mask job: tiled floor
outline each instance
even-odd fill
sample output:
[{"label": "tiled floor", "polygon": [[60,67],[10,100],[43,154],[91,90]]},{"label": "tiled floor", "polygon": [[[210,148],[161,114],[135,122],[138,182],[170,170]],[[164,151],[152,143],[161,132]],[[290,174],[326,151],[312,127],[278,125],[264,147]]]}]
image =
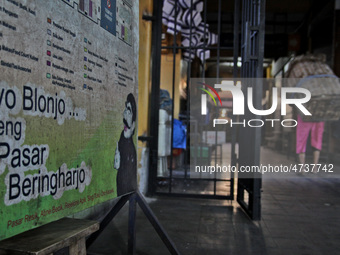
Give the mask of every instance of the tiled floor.
[{"label": "tiled floor", "polygon": [[[323,174],[318,175],[308,174],[309,175],[277,179],[263,178],[262,207],[262,221],[251,221],[240,208],[236,201],[226,201],[159,197],[151,200],[150,205],[156,215],[180,251],[184,255],[197,254],[226,255],[230,254],[283,255],[303,255],[340,254],[340,178],[326,178]],[[127,246],[127,214],[128,208],[126,205],[89,250],[89,254],[126,254]],[[137,254],[153,255],[170,254],[139,208],[137,218]],[[290,162],[283,155],[264,149],[262,153],[262,162]]]}]

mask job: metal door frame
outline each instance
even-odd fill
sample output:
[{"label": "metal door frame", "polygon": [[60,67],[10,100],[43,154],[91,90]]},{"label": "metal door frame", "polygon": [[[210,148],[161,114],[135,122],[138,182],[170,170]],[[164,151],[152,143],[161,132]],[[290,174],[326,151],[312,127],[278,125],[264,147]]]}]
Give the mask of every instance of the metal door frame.
[{"label": "metal door frame", "polygon": [[[187,50],[197,49],[198,47],[176,45],[176,40],[172,46],[161,46],[162,19],[162,11],[163,1],[157,1],[153,0],[153,16],[152,56],[152,82],[151,97],[152,99],[150,105],[150,144],[149,142],[150,150],[149,167],[148,190],[148,194],[151,195],[156,194],[176,196],[195,197],[207,198],[224,199],[232,200],[234,197],[234,180],[233,178],[225,180],[213,179],[208,179],[214,181],[214,195],[202,194],[189,194],[173,193],[171,183],[173,178],[172,175],[172,171],[170,171],[169,184],[169,193],[161,192],[157,192],[157,171],[158,149],[158,125],[155,125],[159,120],[158,114],[159,108],[160,78],[161,54],[161,49],[172,49],[174,62],[173,65],[175,66],[175,61],[176,51],[179,49],[189,49]],[[230,195],[216,195],[216,181],[230,181]],[[218,14],[218,36],[220,39],[221,9],[221,0],[218,0],[219,9]],[[217,66],[219,66],[220,59],[219,58],[220,49],[234,49],[231,47],[220,47],[220,40],[218,40],[217,53],[218,56],[217,61]],[[189,84],[191,64],[192,63],[188,62],[188,79],[187,84]],[[206,20],[206,10],[207,0],[204,0],[204,20]],[[202,181],[208,181],[204,179],[191,179],[189,180]],[[203,45],[201,49],[209,49],[210,47]],[[217,78],[219,75],[219,68],[217,68]],[[177,5],[179,1],[175,0],[175,4]],[[189,109],[189,99],[188,101],[187,109]],[[174,79],[173,77],[173,89],[174,87]],[[176,27],[176,20],[175,22],[175,29]],[[237,38],[237,44],[238,42],[238,36]],[[191,39],[191,32],[190,37]],[[172,134],[171,139],[172,141]]]},{"label": "metal door frame", "polygon": [[[238,35],[240,19],[242,23],[241,34],[241,52],[242,64],[241,73],[242,77],[262,77],[263,69],[264,37],[264,18],[265,0],[243,0],[242,5],[242,15],[241,20],[239,11],[241,7],[241,1],[235,0],[234,19],[234,34]],[[158,121],[160,82],[161,53],[162,13],[163,1],[158,1],[154,0],[153,2],[152,51],[152,81],[150,109],[150,154],[149,167],[148,190],[148,195],[158,194],[157,189],[158,133]],[[252,219],[259,219],[260,215],[260,199],[261,179],[252,179],[248,180],[238,180],[238,191],[237,200]],[[237,137],[237,132],[234,128],[232,131],[232,165],[259,164],[259,152],[261,135],[258,129],[248,130],[247,128],[244,132],[251,134],[253,138],[252,146],[249,148],[249,141],[243,141],[239,138],[239,158],[238,160],[235,148]],[[234,198],[233,187],[230,196],[206,195],[175,194],[171,192],[171,185],[169,185],[169,193],[160,193],[164,195],[183,196],[211,198],[230,199]],[[234,67],[237,67],[239,51],[239,37],[234,35],[234,47],[229,49],[234,49]],[[262,94],[262,89],[259,84],[254,93],[256,98],[254,98],[255,106],[261,103]],[[173,50],[174,60],[176,55],[176,50],[186,48],[175,44],[164,48]],[[244,190],[249,193],[249,201],[245,201]],[[219,66],[219,60],[220,40],[217,48],[218,54],[217,65]],[[219,8],[219,23],[221,20],[221,8]],[[234,77],[238,76],[236,68],[234,68]],[[234,179],[231,177],[231,185],[234,186]],[[218,0],[219,7],[221,7],[221,0]],[[217,78],[219,75],[219,68],[217,69]],[[246,114],[245,118],[250,118],[249,114]],[[170,181],[172,176],[170,170]],[[206,7],[207,0],[204,1]],[[190,71],[190,62],[188,69]],[[190,78],[190,72],[187,77]],[[252,40],[252,36],[256,39]],[[193,49],[190,45],[189,49]],[[240,130],[240,134],[244,131]],[[249,159],[248,155],[252,155]]]},{"label": "metal door frame", "polygon": [[[264,36],[265,16],[265,0],[243,0],[242,11],[242,28],[241,51],[242,61],[241,78],[249,78],[250,82],[242,85],[242,89],[246,99],[247,97],[247,87],[253,87],[253,100],[255,109],[261,109],[262,91],[262,82],[257,79],[263,77]],[[255,173],[249,178],[239,178],[237,188],[237,201],[253,220],[260,220],[261,216],[261,195],[262,177],[260,173]],[[240,129],[239,150],[239,166],[260,166],[261,131],[260,128],[245,127]],[[245,112],[244,120],[256,118],[257,117],[248,111]]]}]

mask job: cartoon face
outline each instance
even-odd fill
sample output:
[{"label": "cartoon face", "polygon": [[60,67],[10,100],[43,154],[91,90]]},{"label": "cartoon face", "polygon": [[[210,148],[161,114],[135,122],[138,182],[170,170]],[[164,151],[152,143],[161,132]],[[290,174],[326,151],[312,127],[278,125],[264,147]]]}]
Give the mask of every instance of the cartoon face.
[{"label": "cartoon face", "polygon": [[133,114],[132,107],[130,102],[126,102],[125,105],[125,109],[123,113],[124,132],[124,136],[125,138],[129,138],[133,135],[135,127],[135,122],[133,119]]}]

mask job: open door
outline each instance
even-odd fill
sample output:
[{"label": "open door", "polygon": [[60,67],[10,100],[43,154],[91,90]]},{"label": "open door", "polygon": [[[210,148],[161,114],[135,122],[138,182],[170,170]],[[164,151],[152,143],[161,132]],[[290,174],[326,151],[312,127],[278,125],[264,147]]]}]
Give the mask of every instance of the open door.
[{"label": "open door", "polygon": [[[152,194],[234,200],[234,175],[223,178],[215,174],[208,177],[202,175],[195,179],[190,172],[188,158],[192,157],[196,160],[209,159],[208,165],[222,164],[218,161],[222,154],[230,153],[229,147],[223,146],[227,142],[232,144],[230,160],[226,163],[234,166],[259,164],[260,139],[261,135],[258,129],[246,128],[237,130],[233,128],[226,131],[221,130],[211,133],[211,142],[200,137],[202,144],[198,153],[191,149],[189,142],[197,132],[187,132],[187,146],[182,151],[181,157],[174,154],[173,137],[174,119],[178,118],[186,125],[187,130],[205,128],[204,123],[194,120],[190,114],[189,100],[183,100],[180,109],[180,114],[176,115],[176,109],[178,81],[184,80],[187,88],[198,85],[190,84],[190,78],[199,78],[203,79],[215,77],[222,79],[262,77],[263,67],[264,37],[264,0],[235,0],[234,2],[218,0],[211,1],[203,0],[201,11],[202,23],[210,26],[203,26],[204,35],[215,35],[210,37],[201,44],[192,45],[193,35],[200,29],[194,29],[194,22],[190,19],[185,29],[177,26],[177,22],[181,22],[181,11],[188,13],[189,17],[193,16],[193,9],[180,6],[180,1],[154,1],[152,61],[152,83],[150,109],[150,134],[149,138],[150,152],[150,160],[148,192]],[[245,178],[238,176],[237,200],[253,220],[260,219],[260,200],[261,178]],[[173,103],[168,118],[160,119],[160,101],[161,93],[166,87]],[[262,84],[255,85],[254,102],[258,110],[261,106]],[[228,140],[219,139],[218,133],[227,132]],[[242,63],[241,74],[239,68],[239,52],[241,52]],[[168,144],[169,153],[160,151],[166,147],[161,144]],[[164,11],[170,11],[172,16],[164,17]],[[254,118],[247,112],[243,117],[247,119]],[[187,99],[193,90],[187,89]],[[171,142],[159,142],[160,137]],[[170,136],[169,140],[167,135],[163,135],[167,129]],[[239,45],[239,37],[240,31],[242,41]],[[185,61],[185,72],[181,67]],[[209,52],[209,54],[197,54],[201,52]],[[248,84],[243,84],[243,91]],[[221,102],[221,113],[224,110]],[[173,161],[177,156],[178,162]],[[215,82],[208,83],[213,86]],[[235,150],[238,143],[239,149]]]},{"label": "open door", "polygon": [[[241,53],[242,59],[241,78],[247,78],[246,82],[242,82],[242,88],[245,98],[247,98],[247,87],[253,87],[253,100],[255,109],[261,109],[262,91],[262,83],[255,78],[263,78],[264,33],[265,17],[265,0],[250,1],[244,0],[242,4],[242,21]],[[253,220],[260,220],[261,216],[261,189],[262,181],[260,173],[247,174],[239,173],[237,187],[237,201]],[[243,166],[258,166],[260,163],[261,129],[252,127],[246,126],[239,129],[239,150],[238,165],[239,169]],[[246,122],[251,119],[259,118],[249,111],[248,107],[245,107],[245,114],[243,118]]]}]

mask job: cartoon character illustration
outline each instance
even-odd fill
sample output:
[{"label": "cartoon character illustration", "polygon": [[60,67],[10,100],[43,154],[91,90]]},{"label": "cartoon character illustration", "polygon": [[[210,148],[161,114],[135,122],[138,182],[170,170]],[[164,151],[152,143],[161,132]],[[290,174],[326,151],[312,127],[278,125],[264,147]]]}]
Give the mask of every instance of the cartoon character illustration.
[{"label": "cartoon character illustration", "polygon": [[133,140],[133,136],[135,131],[136,121],[136,104],[134,96],[130,93],[127,97],[125,104],[125,109],[123,113],[123,118],[124,128],[122,132],[116,148],[114,160],[114,168],[118,170],[116,181],[117,192],[117,196],[120,196],[129,192],[136,190],[137,186],[137,176],[136,151],[135,146]]}]

